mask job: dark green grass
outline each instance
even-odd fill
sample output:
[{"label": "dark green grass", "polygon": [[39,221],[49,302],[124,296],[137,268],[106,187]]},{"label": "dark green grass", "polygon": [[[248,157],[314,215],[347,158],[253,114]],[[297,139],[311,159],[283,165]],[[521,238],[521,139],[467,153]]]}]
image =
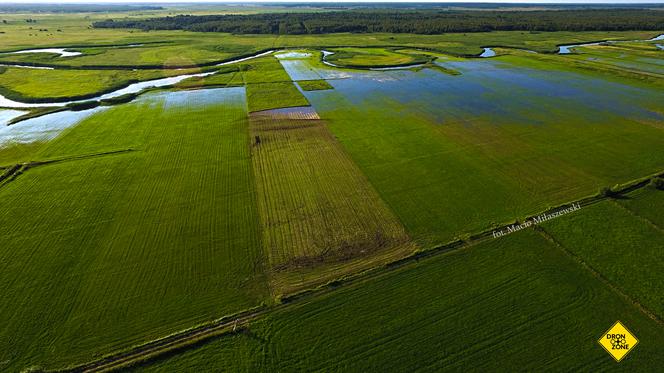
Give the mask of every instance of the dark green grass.
[{"label": "dark green grass", "polygon": [[74,127],[39,154],[43,158],[57,158],[133,147],[133,152],[65,162],[35,167],[0,189],[0,261],[5,264],[0,274],[0,317],[3,321],[0,330],[0,360],[3,370],[18,371],[32,364],[55,368],[90,360],[98,356],[257,305],[267,297],[262,266],[262,253],[248,147],[247,122],[241,93],[229,98],[215,98],[215,105],[201,105],[197,99],[174,105],[171,101],[147,97],[136,103],[115,107]]},{"label": "dark green grass", "polygon": [[639,217],[644,219],[656,226],[664,230],[664,191],[655,189],[652,185],[647,187],[629,195],[629,198],[616,200],[619,203],[627,208]]},{"label": "dark green grass", "polygon": [[[582,267],[536,233],[530,230],[431,259],[288,308],[249,325],[247,332],[234,336],[220,338],[201,347],[135,370],[160,371],[334,371],[360,372],[373,371],[389,372],[478,370],[483,371],[566,371],[587,370],[656,371],[664,365],[664,358],[660,352],[664,344],[663,328],[614,293]],[[618,366],[596,341],[618,318],[639,337],[640,343]]]},{"label": "dark green grass", "polygon": [[326,80],[307,80],[305,81],[298,81],[297,84],[303,89],[301,90],[307,91],[326,90],[333,89],[333,86],[329,84]]},{"label": "dark green grass", "polygon": [[[654,227],[635,214],[624,208],[614,201],[607,201],[586,208],[564,219],[557,219],[546,223],[542,226],[564,247],[604,276],[613,284],[659,317],[664,319],[664,233],[661,228]],[[634,208],[643,214],[661,214],[662,209],[657,209],[664,199],[664,192],[653,191],[646,194],[643,202],[652,204],[648,207]],[[640,194],[636,200],[643,198]]]}]

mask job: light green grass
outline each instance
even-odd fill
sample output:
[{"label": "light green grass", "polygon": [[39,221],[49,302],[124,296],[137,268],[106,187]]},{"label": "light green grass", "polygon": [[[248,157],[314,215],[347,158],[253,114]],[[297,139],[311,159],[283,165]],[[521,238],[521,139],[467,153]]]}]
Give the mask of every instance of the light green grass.
[{"label": "light green grass", "polygon": [[[649,224],[627,209],[620,207],[619,202],[607,201],[583,209],[568,218],[551,221],[542,226],[563,246],[609,280],[612,284],[626,293],[660,318],[664,317],[664,274],[664,231]],[[655,207],[664,199],[664,193],[652,191],[653,197],[646,197],[644,201],[656,199],[656,204],[649,207],[649,214],[656,214],[662,212]]]},{"label": "light green grass", "polygon": [[253,112],[271,109],[289,107],[306,106],[310,105],[308,101],[295,86],[293,82],[287,82],[265,83],[247,84],[247,102],[249,112]]},{"label": "light green grass", "polygon": [[15,68],[7,68],[5,72],[0,74],[0,93],[11,99],[26,102],[49,102],[53,100],[65,101],[89,98],[107,92],[118,89],[138,81],[148,80],[189,73],[196,73],[200,70],[141,70],[137,71],[115,70],[54,70]]},{"label": "light green grass", "polygon": [[272,56],[267,56],[246,62],[239,65],[240,69],[243,73],[244,81],[249,84],[286,82],[290,82],[292,80],[280,64],[278,59]]},{"label": "light green grass", "polygon": [[242,74],[238,71],[233,71],[229,72],[223,72],[201,77],[193,77],[180,82],[175,85],[176,88],[193,89],[208,87],[225,87],[242,86],[243,84]]},{"label": "light green grass", "polygon": [[341,66],[352,67],[374,67],[395,66],[425,63],[432,59],[427,55],[419,54],[399,52],[384,48],[338,48],[329,50],[335,53],[327,57],[327,61]]},{"label": "light green grass", "polygon": [[170,100],[146,97],[137,103],[115,107],[74,127],[40,153],[43,158],[55,158],[116,149],[134,148],[133,152],[35,167],[0,189],[3,206],[0,215],[0,260],[7,264],[0,274],[0,291],[3,295],[0,311],[3,322],[0,340],[0,361],[12,372],[35,364],[55,368],[89,360],[96,356],[129,346],[257,305],[267,297],[267,291],[263,271],[259,225],[248,150],[247,123],[240,92],[227,96],[216,96],[216,105],[201,105],[195,97],[175,104]]},{"label": "light green grass", "polygon": [[329,84],[326,80],[308,80],[304,81],[298,81],[297,83],[300,87],[301,89],[305,91],[309,91],[326,90],[333,89],[333,86]]},{"label": "light green grass", "polygon": [[[655,371],[664,364],[660,351],[664,343],[663,328],[611,291],[602,283],[536,233],[529,230],[418,263],[414,265],[287,308],[249,325],[248,330],[235,336],[220,338],[200,347],[134,370],[139,371],[338,371],[356,372],[377,371],[448,371],[473,369],[483,371],[567,371],[584,370]],[[618,318],[639,337],[640,343],[618,366],[596,341]]]},{"label": "light green grass", "polygon": [[246,86],[248,111],[253,112],[271,109],[288,107],[305,106],[309,105],[308,101],[295,86],[287,73],[275,57],[270,56],[254,60],[240,66]]}]

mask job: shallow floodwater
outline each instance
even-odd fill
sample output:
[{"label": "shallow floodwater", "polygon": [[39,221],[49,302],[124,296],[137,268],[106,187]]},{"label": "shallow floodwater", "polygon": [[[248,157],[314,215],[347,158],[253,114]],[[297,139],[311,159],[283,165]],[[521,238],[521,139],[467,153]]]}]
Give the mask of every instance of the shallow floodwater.
[{"label": "shallow floodwater", "polygon": [[567,45],[559,46],[559,54],[568,54],[572,53],[571,49],[577,47],[592,46],[604,44],[610,44],[628,42],[642,42],[653,41],[664,40],[664,34],[658,36],[651,39],[643,40],[617,40],[613,41],[613,40],[601,42],[585,43],[579,44]]},{"label": "shallow floodwater", "polygon": [[152,80],[135,83],[121,89],[93,98],[82,100],[53,103],[24,103],[11,100],[0,94],[0,107],[11,108],[51,107],[57,107],[76,102],[81,102],[106,99],[118,97],[127,94],[138,93],[148,88],[169,86],[177,83],[183,80],[193,77],[204,77],[215,73],[213,72],[207,72],[209,73],[190,74]]},{"label": "shallow floodwater", "polygon": [[[124,88],[99,96],[83,100],[72,101],[52,103],[25,103],[11,100],[0,94],[0,107],[9,108],[54,107],[63,106],[70,103],[81,102],[106,99],[118,97],[127,94],[138,93],[148,88],[161,87],[172,85],[189,78],[196,77],[202,77],[214,74],[217,72],[205,72],[207,73],[188,74],[140,82],[132,84]],[[232,64],[268,55],[275,51],[268,51],[253,56],[232,60],[215,65],[220,66]]]},{"label": "shallow floodwater", "polygon": [[480,57],[492,57],[496,56],[495,50],[494,52],[491,48],[484,48],[484,50],[482,54],[480,54]]},{"label": "shallow floodwater", "polygon": [[108,107],[100,107],[79,112],[66,111],[58,112],[27,120],[8,126],[4,125],[0,126],[0,148],[12,143],[28,143],[38,141],[44,141],[52,139],[64,130],[78,123],[82,120],[98,112],[108,109]]},{"label": "shallow floodwater", "polygon": [[132,84],[124,88],[98,97],[97,100],[113,98],[128,94],[137,93],[149,88],[163,87],[175,84],[183,80],[193,77],[202,77],[214,74],[214,72],[209,72],[207,73],[191,74],[146,81]]},{"label": "shallow floodwater", "polygon": [[[28,143],[38,141],[46,141],[55,137],[64,130],[101,111],[141,102],[146,103],[162,104],[165,109],[177,107],[195,108],[210,105],[223,105],[231,103],[244,105],[245,99],[245,87],[233,87],[231,88],[219,88],[185,91],[161,91],[145,94],[132,103],[122,104],[118,106],[106,107],[99,107],[82,111],[62,111],[23,121],[9,126],[5,125],[0,125],[0,148],[15,143]],[[7,120],[25,113],[24,111],[12,110],[0,110],[0,121]]]},{"label": "shallow floodwater", "polygon": [[474,59],[465,61],[446,61],[440,65],[460,71],[461,75],[453,76],[429,69],[416,72],[407,70],[385,71],[344,71],[344,79],[335,79],[335,68],[314,68],[305,60],[292,60],[283,65],[294,80],[303,78],[301,71],[310,71],[328,80],[335,90],[303,92],[312,104],[323,117],[326,110],[338,110],[339,95],[356,106],[376,110],[392,101],[403,104],[405,112],[420,113],[437,123],[456,122],[472,122],[473,118],[482,118],[496,125],[522,123],[526,125],[585,121],[589,123],[610,123],[620,118],[641,119],[664,121],[664,116],[653,109],[659,107],[664,100],[664,92],[636,87],[595,78],[578,73],[532,69],[515,66],[497,59]]},{"label": "shallow floodwater", "polygon": [[[594,46],[602,44],[603,42],[596,42],[594,43],[577,44],[573,45],[559,46],[559,54],[568,54],[572,53],[572,48],[582,47],[589,46]],[[604,42],[604,43],[608,43],[609,42]]]},{"label": "shallow floodwater", "polygon": [[0,62],[0,66],[18,68],[36,69],[47,70],[54,70],[54,68],[53,67],[35,66],[23,65],[19,65],[1,64]]},{"label": "shallow floodwater", "polygon": [[39,53],[47,53],[58,54],[62,57],[69,57],[82,55],[81,52],[72,51],[68,51],[64,48],[45,48],[43,49],[33,49],[17,51],[13,52],[9,52],[9,54],[16,54]]},{"label": "shallow floodwater", "polygon": [[238,59],[235,59],[217,64],[214,66],[221,66],[242,62],[261,57],[266,56],[274,52],[274,50],[270,50],[262,53],[251,56]]},{"label": "shallow floodwater", "polygon": [[16,110],[4,109],[0,109],[0,126],[4,126],[8,124],[11,120],[29,112],[25,111]]},{"label": "shallow floodwater", "polygon": [[286,52],[280,52],[274,55],[278,58],[280,59],[295,58],[307,58],[313,55],[310,53],[304,52],[288,51]]},{"label": "shallow floodwater", "polygon": [[232,102],[238,102],[244,105],[245,99],[245,87],[231,87],[227,88],[215,88],[195,90],[175,91],[162,91],[150,93],[140,97],[137,102],[158,100],[163,102],[166,109],[177,107],[195,108],[213,105],[223,105]]}]

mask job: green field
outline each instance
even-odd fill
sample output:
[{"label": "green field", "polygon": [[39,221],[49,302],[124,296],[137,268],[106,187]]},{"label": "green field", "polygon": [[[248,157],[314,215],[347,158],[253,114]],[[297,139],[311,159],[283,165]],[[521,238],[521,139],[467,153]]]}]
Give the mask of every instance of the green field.
[{"label": "green field", "polygon": [[328,83],[327,81],[323,80],[311,80],[307,81],[298,81],[298,84],[302,90],[307,91],[311,91],[324,90],[333,89],[333,86]]},{"label": "green field", "polygon": [[422,54],[410,54],[383,48],[337,48],[329,50],[335,54],[333,54],[327,57],[327,61],[331,62],[337,65],[347,67],[371,67],[394,66],[401,66],[419,64],[429,62],[431,58]]},{"label": "green field", "polygon": [[[364,33],[286,35],[90,28],[91,22],[108,19],[284,11],[336,11],[319,7],[179,5],[158,10],[76,13],[1,13],[0,20],[0,229],[0,371],[21,371],[29,366],[58,371],[123,351],[149,360],[131,369],[154,371],[565,371],[588,370],[661,371],[664,363],[662,259],[664,192],[643,182],[628,193],[592,200],[602,190],[651,178],[664,172],[664,52],[647,40],[662,33],[648,31],[537,32],[505,31],[433,35]],[[638,336],[640,345],[618,366],[595,341],[618,319]],[[582,198],[590,203],[580,210],[506,237],[483,239],[496,229]],[[119,91],[110,101],[97,98],[138,82],[202,72],[212,75],[190,77],[172,85]],[[241,313],[248,318],[204,336],[190,330]],[[181,339],[177,349],[163,344],[154,356],[142,355],[141,345],[169,336]],[[559,45],[617,39],[626,41],[578,48],[568,55],[556,54]],[[80,56],[62,57],[54,53],[13,54],[8,52],[49,47],[81,52]],[[219,66],[215,64],[268,51],[276,51]],[[490,45],[498,56],[477,58]],[[21,105],[38,102],[56,106],[40,107]],[[61,102],[86,99],[72,107]]]},{"label": "green field", "polygon": [[[605,202],[585,209],[572,217],[548,222],[542,226],[561,245],[602,275],[614,286],[620,289],[660,318],[664,318],[664,283],[661,278],[664,271],[664,230],[630,209],[630,203],[626,209],[619,200]],[[656,207],[664,202],[664,191],[644,191],[633,197],[638,203],[649,203],[648,208],[635,209],[637,211],[660,211]]]},{"label": "green field", "polygon": [[160,95],[148,96],[136,103],[110,109],[84,121],[44,148],[34,159],[52,159],[128,149],[126,153],[78,159],[35,167],[0,189],[3,202],[0,219],[3,234],[0,258],[6,265],[0,276],[0,287],[3,297],[0,313],[5,320],[0,345],[0,361],[9,361],[8,370],[20,369],[37,362],[44,366],[59,367],[91,359],[100,353],[126,347],[257,305],[266,299],[268,292],[264,280],[258,212],[256,208],[248,148],[247,124],[242,91],[212,93],[217,104],[199,106],[194,96],[182,96],[182,102],[173,104]]},{"label": "green field", "polygon": [[135,71],[113,70],[51,70],[16,68],[6,68],[4,72],[0,73],[0,92],[8,98],[24,102],[45,102],[77,100],[96,96],[109,91],[117,90],[135,82],[161,78],[188,73],[198,73],[200,69],[183,70],[147,70]]},{"label": "green field", "polygon": [[[508,59],[495,62],[450,62],[463,73],[459,76],[449,76],[426,70],[410,73],[392,73],[389,80],[371,79],[377,72],[355,79],[332,81],[335,90],[306,96],[377,190],[416,239],[425,246],[447,242],[455,238],[530,215],[552,206],[595,193],[601,188],[660,171],[664,155],[655,149],[662,147],[661,128],[650,124],[662,122],[645,116],[625,116],[624,112],[610,107],[595,109],[588,88],[581,87],[579,79],[590,87],[606,85],[606,100],[616,101],[610,90],[631,89],[625,82],[609,83],[595,77],[561,71],[558,76],[564,83],[550,80],[543,64],[537,69],[520,70]],[[662,96],[655,88],[633,92],[640,101],[624,111],[640,106],[649,111]],[[575,92],[585,101],[574,101],[555,95],[546,98],[534,94],[540,87]],[[481,102],[473,85],[483,85]],[[471,111],[466,107],[476,102],[477,108]],[[512,81],[524,80],[523,86]]]},{"label": "green field", "polygon": [[[629,370],[655,371],[664,364],[659,350],[664,343],[661,326],[641,313],[538,234],[530,230],[434,258],[312,300],[302,302],[249,325],[247,331],[212,341],[198,348],[135,370],[140,371],[337,371],[404,371],[462,370],[468,366],[485,371],[524,370]],[[640,343],[626,359],[617,365],[595,341],[618,318],[638,336]]]}]

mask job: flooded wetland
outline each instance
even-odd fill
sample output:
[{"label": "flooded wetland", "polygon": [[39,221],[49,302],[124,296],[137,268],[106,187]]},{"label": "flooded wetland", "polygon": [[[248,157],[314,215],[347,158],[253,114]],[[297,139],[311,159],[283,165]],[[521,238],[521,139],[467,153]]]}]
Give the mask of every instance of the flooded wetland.
[{"label": "flooded wetland", "polygon": [[[643,342],[622,364],[628,369],[653,371],[662,366],[661,291],[663,223],[657,212],[664,204],[664,53],[662,30],[441,32],[437,34],[374,32],[356,33],[228,32],[152,28],[137,10],[114,13],[35,14],[45,39],[37,43],[23,15],[8,13],[0,59],[0,238],[0,290],[4,300],[0,305],[0,372],[33,369],[90,371],[123,368],[134,371],[391,371],[483,369],[572,370],[614,366],[593,342],[617,318],[634,328]],[[141,12],[172,21],[181,17],[148,7]],[[538,225],[527,222],[556,211],[570,211]],[[539,336],[562,339],[553,347],[537,343]],[[637,268],[646,285],[624,274]],[[138,24],[117,28],[114,22],[130,22],[127,14]],[[448,335],[459,335],[458,344],[447,346]],[[250,8],[254,18],[272,10]],[[570,354],[570,360],[537,358]],[[490,234],[523,226],[510,235]]]}]

